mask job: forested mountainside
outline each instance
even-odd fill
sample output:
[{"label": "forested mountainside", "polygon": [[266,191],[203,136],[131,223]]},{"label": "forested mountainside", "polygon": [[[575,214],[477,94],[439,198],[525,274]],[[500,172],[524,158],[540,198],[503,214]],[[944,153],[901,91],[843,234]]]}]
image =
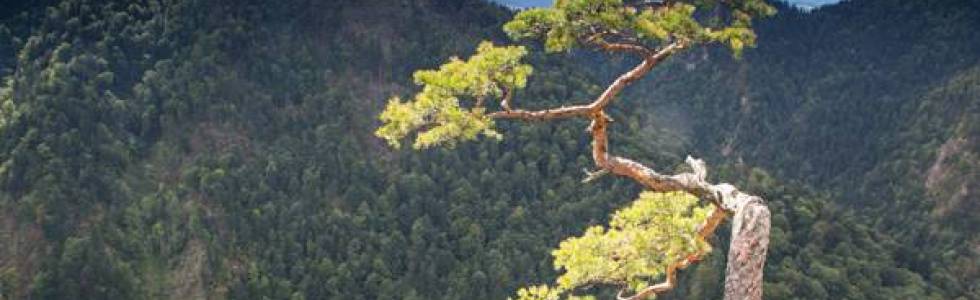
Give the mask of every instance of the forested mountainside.
[{"label": "forested mountainside", "polygon": [[[512,12],[480,0],[258,1],[148,0],[138,1],[63,0],[30,2],[0,13],[0,286],[0,299],[290,298],[299,299],[504,299],[518,286],[554,279],[548,252],[561,240],[607,219],[610,212],[637,195],[633,184],[608,178],[583,186],[581,169],[590,165],[581,122],[533,125],[501,124],[507,138],[421,152],[388,150],[373,134],[379,109],[390,94],[412,91],[411,70],[438,66],[453,54],[471,53],[481,38],[504,42],[499,26]],[[713,158],[716,179],[735,182],[767,198],[773,213],[772,243],[766,271],[766,299],[980,299],[977,225],[977,114],[980,95],[979,7],[975,1],[853,0],[805,14],[782,6],[778,16],[758,22],[759,45],[738,62],[710,48],[677,58],[647,82],[633,86],[626,100],[636,113],[615,115],[616,151],[670,170],[688,151]],[[518,102],[543,105],[595,95],[616,63],[578,55],[537,55],[531,57],[536,72]],[[725,249],[716,249],[707,261],[682,273],[681,289],[666,297],[678,299],[720,299]]]},{"label": "forested mountainside", "polygon": [[980,120],[980,31],[980,1],[920,1],[866,0],[844,2],[808,13],[782,7],[780,15],[758,25],[759,47],[737,62],[718,50],[692,53],[633,92],[641,104],[682,113],[698,150],[723,162],[739,161],[833,194],[834,203],[856,213],[863,222],[898,238],[897,258],[902,267],[912,270],[943,288],[972,291],[968,298],[976,298],[980,273],[980,202],[977,195],[978,169],[978,124]]}]

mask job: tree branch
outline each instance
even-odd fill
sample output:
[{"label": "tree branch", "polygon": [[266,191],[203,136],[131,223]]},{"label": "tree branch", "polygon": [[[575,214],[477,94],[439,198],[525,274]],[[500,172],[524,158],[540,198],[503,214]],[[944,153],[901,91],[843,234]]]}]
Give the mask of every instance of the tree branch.
[{"label": "tree branch", "polygon": [[651,50],[644,46],[638,44],[623,42],[617,42],[611,43],[604,40],[600,38],[590,41],[595,45],[604,50],[612,52],[630,52],[641,55],[643,57],[651,55]]},{"label": "tree branch", "polygon": [[529,121],[537,121],[576,117],[582,117],[588,115],[591,107],[587,105],[577,105],[575,106],[563,107],[532,111],[518,109],[499,111],[488,114],[489,117],[497,119],[521,119]]},{"label": "tree branch", "polygon": [[655,53],[646,55],[641,63],[628,72],[623,74],[619,77],[611,84],[607,88],[590,106],[593,112],[597,113],[605,108],[616,96],[621,91],[629,84],[641,78],[649,72],[654,67],[675,52],[684,48],[684,44],[680,43],[673,43],[666,46]]},{"label": "tree branch", "polygon": [[[595,32],[596,28],[591,30],[595,33],[584,39],[579,38],[579,43],[585,45],[591,44],[610,52],[629,52],[640,55],[640,57],[645,57],[650,56],[653,51],[647,47],[637,42],[630,42],[622,41],[626,38],[620,33],[615,33],[608,31],[603,31]],[[619,38],[619,41],[610,42],[605,39],[608,36],[614,36]]]},{"label": "tree branch", "polygon": [[510,91],[506,91],[501,103],[504,110],[488,113],[489,117],[497,119],[521,119],[531,121],[537,121],[577,117],[588,117],[604,109],[625,87],[648,73],[652,68],[677,51],[683,49],[683,44],[673,43],[653,54],[648,54],[641,63],[629,71],[619,76],[614,82],[610,84],[604,92],[592,102],[586,105],[563,106],[558,108],[552,108],[541,110],[532,110],[514,109],[510,107],[512,96]]}]

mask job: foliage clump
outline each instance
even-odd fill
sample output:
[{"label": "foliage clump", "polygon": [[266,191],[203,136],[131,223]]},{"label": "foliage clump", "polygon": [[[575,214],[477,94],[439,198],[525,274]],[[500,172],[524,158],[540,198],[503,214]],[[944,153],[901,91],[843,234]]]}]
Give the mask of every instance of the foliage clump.
[{"label": "foliage clump", "polygon": [[[478,47],[476,53],[466,61],[454,57],[437,70],[421,70],[414,73],[415,83],[423,87],[422,91],[415,95],[414,101],[404,102],[398,97],[392,97],[379,118],[385,123],[376,133],[394,147],[400,146],[399,140],[415,130],[421,130],[414,143],[414,148],[426,148],[441,144],[451,146],[458,141],[474,140],[480,133],[497,139],[501,136],[493,128],[493,120],[484,114],[483,101],[488,97],[501,97],[505,93],[524,87],[528,77],[532,72],[532,66],[521,63],[521,58],[528,53],[523,46],[510,46],[498,47],[489,42],[483,42]],[[460,105],[461,100],[473,102],[472,107],[467,108]]]},{"label": "foliage clump", "polygon": [[[547,52],[562,52],[577,48],[597,47],[605,50],[629,48],[646,56],[666,48],[682,49],[701,44],[724,43],[739,57],[744,48],[754,46],[756,37],[751,28],[752,18],[772,15],[776,10],[761,0],[713,0],[650,2],[615,0],[556,0],[553,7],[529,9],[518,13],[502,27],[514,41],[533,40],[542,42]],[[495,46],[490,42],[483,41],[479,46],[475,54],[465,61],[455,56],[437,70],[422,70],[414,74],[415,83],[423,89],[407,102],[397,96],[390,99],[379,119],[384,123],[375,133],[394,147],[400,146],[400,140],[418,130],[413,147],[420,149],[439,145],[454,146],[457,142],[474,140],[481,134],[498,139],[501,135],[494,130],[494,123],[483,104],[488,99],[507,101],[514,90],[524,88],[527,78],[532,72],[532,67],[520,61],[528,52],[522,46]],[[709,15],[704,12],[723,11],[716,9],[723,6],[727,8],[724,14]]]},{"label": "foliage clump", "polygon": [[659,193],[653,192],[644,192],[630,206],[615,213],[608,227],[592,226],[581,236],[568,239],[562,242],[557,250],[553,251],[555,268],[565,272],[557,280],[557,286],[537,286],[521,289],[518,293],[518,300],[547,299],[559,299],[561,295],[592,284],[601,284],[623,286],[635,291],[654,284],[662,279],[668,265],[694,254],[710,251],[710,245],[698,235],[698,226],[703,223],[712,208],[699,205],[699,199],[690,194],[682,192]]},{"label": "foliage clump", "polygon": [[[514,40],[543,40],[546,51],[559,52],[599,42],[623,42],[651,46],[679,41],[689,45],[716,42],[726,43],[738,57],[744,48],[755,45],[755,35],[751,28],[752,17],[773,15],[776,9],[760,0],[714,1],[709,0],[693,1],[672,1],[666,4],[644,5],[638,1],[610,0],[556,0],[553,7],[529,9],[518,13],[513,20],[504,25],[505,32]],[[712,11],[723,2],[729,8],[730,13],[724,16],[706,16],[697,12]]]}]

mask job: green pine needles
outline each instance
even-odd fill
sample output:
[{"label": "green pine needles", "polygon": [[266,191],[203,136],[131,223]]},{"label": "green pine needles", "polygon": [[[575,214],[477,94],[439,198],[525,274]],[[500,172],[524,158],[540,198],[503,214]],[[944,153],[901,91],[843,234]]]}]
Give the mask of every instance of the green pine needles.
[{"label": "green pine needles", "polygon": [[[593,43],[620,41],[621,34],[625,32],[630,43],[652,45],[681,41],[688,44],[700,44],[718,42],[726,43],[737,57],[745,47],[755,45],[755,35],[751,29],[752,16],[767,16],[775,13],[775,9],[760,0],[713,1],[709,0],[691,1],[663,1],[663,7],[653,8],[629,3],[642,1],[602,0],[557,0],[553,7],[529,9],[518,13],[513,20],[504,25],[504,29],[514,40],[533,39],[543,40],[547,52],[559,52]],[[697,11],[711,11],[723,3],[730,8],[730,16],[723,18],[719,16],[709,17],[696,15]]]},{"label": "green pine needles", "polygon": [[[489,97],[501,97],[505,94],[524,87],[528,77],[532,72],[532,67],[519,61],[527,52],[524,47],[516,46],[498,47],[489,42],[482,42],[475,53],[469,60],[464,61],[454,57],[437,70],[421,70],[414,73],[415,83],[423,87],[412,101],[404,102],[398,97],[392,97],[380,118],[385,124],[375,132],[395,148],[400,146],[399,140],[416,130],[420,131],[415,140],[414,147],[420,149],[438,145],[454,146],[456,142],[474,140],[481,134],[494,138],[500,138],[500,134],[495,131],[493,120],[484,114],[483,101]],[[470,109],[463,107],[460,102],[472,102]]]},{"label": "green pine needles", "polygon": [[[518,300],[558,300],[564,294],[573,292],[577,288],[595,284],[625,286],[634,291],[640,290],[661,280],[668,265],[685,258],[692,254],[710,251],[710,245],[698,236],[697,227],[704,222],[712,207],[699,205],[699,200],[692,195],[681,192],[658,193],[645,191],[632,205],[617,212],[613,216],[608,228],[601,226],[592,226],[581,236],[564,240],[553,254],[555,268],[564,272],[553,286],[541,285],[518,290]],[[582,299],[581,296],[568,295],[566,299]]]}]

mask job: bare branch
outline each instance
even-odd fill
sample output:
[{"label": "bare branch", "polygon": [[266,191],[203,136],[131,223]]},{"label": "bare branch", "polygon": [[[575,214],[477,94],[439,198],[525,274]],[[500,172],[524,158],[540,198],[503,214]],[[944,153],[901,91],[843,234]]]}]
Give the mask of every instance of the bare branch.
[{"label": "bare branch", "polygon": [[590,111],[590,106],[586,105],[577,105],[575,106],[563,107],[548,109],[532,111],[517,109],[503,111],[499,111],[488,114],[491,118],[500,119],[521,119],[531,121],[537,121],[586,116]]},{"label": "bare branch", "polygon": [[584,183],[588,183],[597,179],[609,173],[609,171],[605,169],[601,169],[596,171],[590,171],[586,169],[583,169],[584,173],[586,173],[586,178],[585,178],[580,182]]},{"label": "bare branch", "polygon": [[643,62],[626,73],[623,74],[619,77],[611,84],[607,88],[590,106],[593,112],[596,113],[602,110],[629,84],[641,78],[649,72],[650,70],[675,52],[684,48],[684,44],[680,43],[672,43],[653,54],[645,56]]},{"label": "bare branch", "polygon": [[592,41],[592,45],[593,44],[604,50],[612,52],[631,52],[640,55],[644,57],[648,56],[653,52],[645,46],[639,44],[626,42],[608,42],[600,38]]}]

